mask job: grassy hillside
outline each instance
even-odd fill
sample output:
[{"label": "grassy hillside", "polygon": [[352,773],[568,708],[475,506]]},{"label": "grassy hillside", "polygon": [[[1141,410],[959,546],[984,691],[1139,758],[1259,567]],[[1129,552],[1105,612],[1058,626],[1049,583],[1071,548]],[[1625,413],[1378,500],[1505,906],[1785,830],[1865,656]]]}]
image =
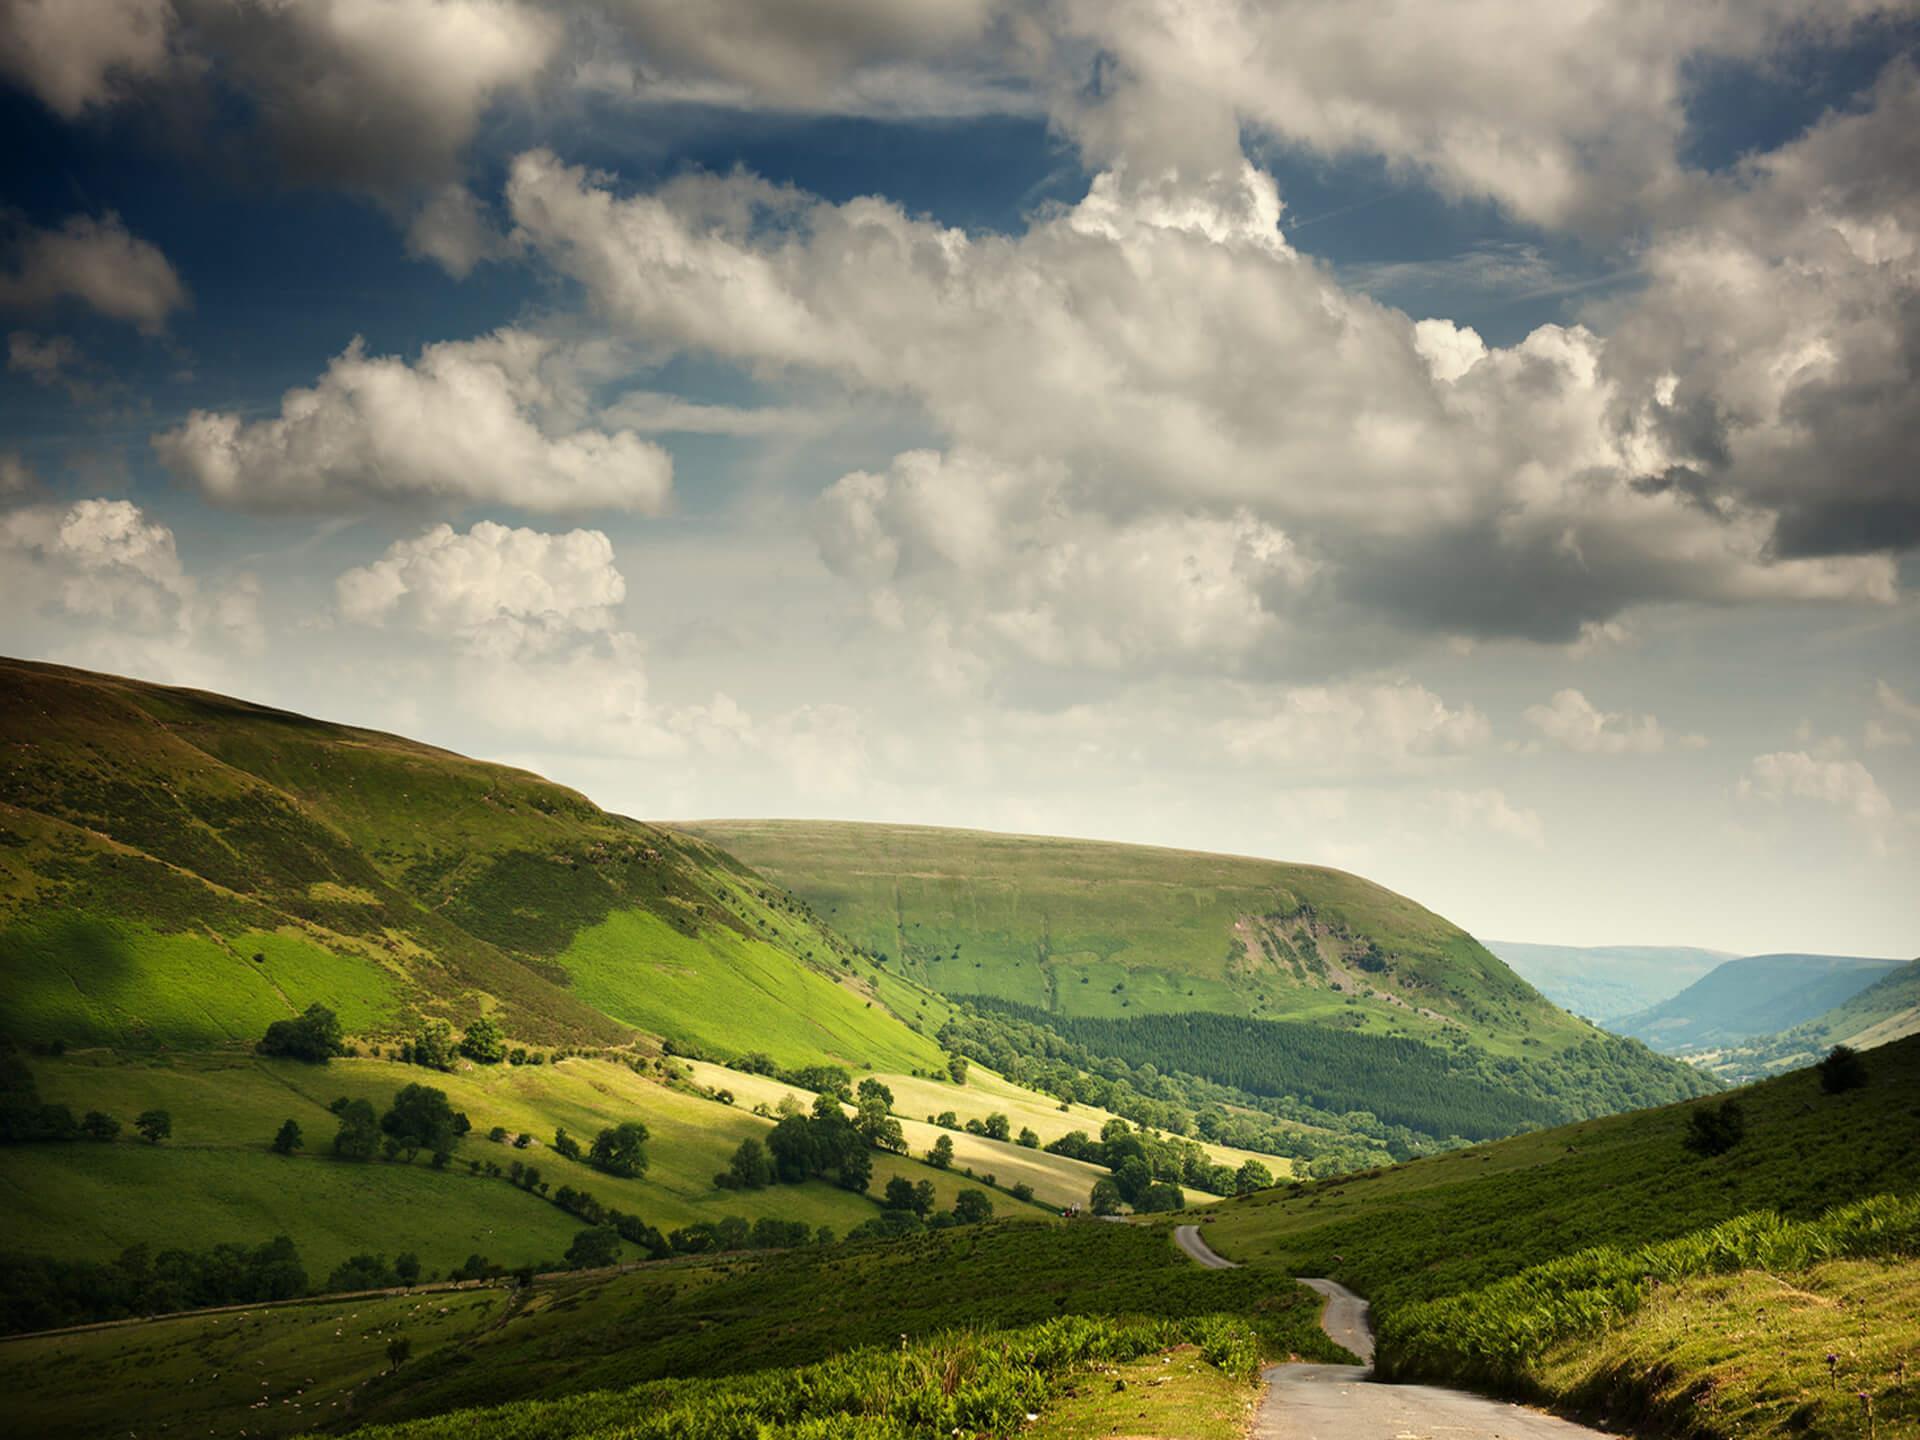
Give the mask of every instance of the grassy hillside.
[{"label": "grassy hillside", "polygon": [[[1539,1132],[1366,1174],[1275,1190],[1194,1213],[1220,1253],[1299,1274],[1332,1274],[1372,1299],[1379,1328],[1379,1364],[1391,1375],[1465,1383],[1593,1409],[1683,1435],[1853,1435],[1861,1412],[1814,1394],[1815,1358],[1831,1389],[1842,1366],[1848,1390],[1872,1394],[1883,1415],[1920,1421],[1920,1405],[1893,1363],[1920,1344],[1920,1321],[1901,1305],[1920,1281],[1920,1039],[1905,1039],[1870,1053],[1865,1087],[1829,1095],[1811,1070],[1797,1072],[1736,1092],[1746,1136],[1725,1153],[1702,1157],[1682,1145],[1693,1113],[1725,1104],[1720,1097]],[[1880,1314],[1893,1331],[1876,1342],[1859,1325],[1867,1315]],[[1676,1318],[1689,1333],[1686,1347],[1663,1342]]]},{"label": "grassy hillside", "polygon": [[1699,1063],[1726,1079],[1739,1082],[1811,1063],[1834,1046],[1842,1044],[1858,1050],[1869,1050],[1920,1033],[1920,961],[1911,961],[1894,969],[1821,1016],[1783,1032],[1728,1046],[1700,1058]]},{"label": "grassy hillside", "polygon": [[1770,954],[1729,960],[1666,1001],[1614,1022],[1613,1028],[1670,1054],[1692,1054],[1792,1028],[1818,1017],[1901,967],[1898,960],[1802,954]]},{"label": "grassy hillside", "polygon": [[[742,1139],[767,1135],[772,1121],[640,1076],[623,1063],[579,1058],[540,1067],[470,1067],[444,1076],[377,1059],[344,1059],[319,1067],[246,1055],[198,1053],[130,1063],[97,1053],[32,1062],[41,1097],[81,1113],[94,1108],[127,1120],[148,1107],[172,1114],[174,1136],[158,1147],[133,1139],[10,1147],[0,1179],[0,1212],[8,1221],[7,1249],[68,1259],[110,1260],[131,1244],[202,1249],[223,1241],[291,1235],[315,1279],[354,1253],[415,1251],[429,1274],[443,1274],[477,1252],[506,1267],[561,1257],[582,1222],[507,1182],[467,1174],[468,1159],[536,1163],[552,1186],[568,1185],[664,1230],[730,1215],[802,1221],[842,1233],[879,1213],[874,1201],[821,1181],[730,1191],[712,1183]],[[383,1110],[399,1087],[418,1079],[439,1086],[474,1125],[449,1171],[433,1172],[426,1162],[348,1164],[326,1153],[337,1123],[326,1107],[335,1097],[366,1098]],[[633,1118],[651,1130],[647,1173],[623,1180],[558,1156],[549,1148],[558,1127],[589,1140],[602,1128]],[[876,1164],[876,1192],[893,1173],[931,1181],[946,1207],[965,1178],[891,1156]],[[288,1117],[302,1126],[308,1149],[292,1157],[273,1154],[267,1144]],[[487,1140],[494,1126],[535,1137],[526,1151]],[[1003,1194],[993,1197],[1002,1214],[1043,1214]]]},{"label": "grassy hillside", "polygon": [[[1254,859],[1102,843],[911,827],[787,821],[707,821],[681,827],[727,848],[793,891],[885,967],[972,1005],[956,1022],[967,1046],[989,1042],[992,1015],[1037,1025],[1097,1056],[1124,1062],[1129,1087],[1190,1108],[1239,1103],[1344,1130],[1360,1112],[1406,1132],[1366,1139],[1397,1154],[1457,1135],[1477,1137],[1701,1093],[1701,1078],[1554,1007],[1466,933],[1405,898],[1342,872]],[[1155,1094],[1155,1076],[1178,1073],[1228,1087],[1232,1094]]]},{"label": "grassy hillside", "polygon": [[822,1060],[910,1069],[938,1063],[938,1049],[894,1011],[908,1007],[921,1030],[937,1029],[945,1010],[939,998],[880,973],[795,901],[707,843],[602,812],[579,794],[522,771],[466,759],[425,745],[220,697],[44,665],[0,660],[0,1026],[17,1043],[182,1048],[248,1043],[270,1022],[323,1000],[360,1036],[401,1035],[428,1015],[463,1023],[485,1012],[528,1044],[621,1044],[640,1030],[725,1054],[756,1047],[789,1064]]},{"label": "grassy hillside", "polygon": [[1732,953],[1691,947],[1622,946],[1576,947],[1489,939],[1484,942],[1488,949],[1554,1002],[1575,1013],[1601,1023],[1643,1010],[1671,997],[1724,961],[1736,958]]}]

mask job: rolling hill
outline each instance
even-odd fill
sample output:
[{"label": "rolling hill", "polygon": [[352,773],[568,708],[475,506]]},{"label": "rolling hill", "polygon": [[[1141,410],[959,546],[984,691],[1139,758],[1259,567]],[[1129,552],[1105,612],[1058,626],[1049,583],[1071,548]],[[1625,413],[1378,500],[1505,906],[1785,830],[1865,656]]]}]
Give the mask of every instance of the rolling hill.
[{"label": "rolling hill", "polygon": [[402,1036],[432,1016],[463,1024],[485,1013],[529,1045],[619,1045],[643,1033],[728,1056],[753,1048],[791,1065],[823,1061],[908,1070],[941,1063],[930,1038],[945,1012],[937,996],[877,971],[795,901],[707,843],[601,811],[583,796],[522,771],[467,759],[423,744],[229,699],[45,665],[0,660],[0,1028],[18,1044],[172,1049],[252,1043],[269,1023],[323,1000],[357,1036]]},{"label": "rolling hill", "polygon": [[1728,960],[1667,1001],[1615,1021],[1611,1027],[1666,1053],[1690,1055],[1786,1030],[1814,1019],[1901,967],[1899,960],[1806,954],[1768,954]]},{"label": "rolling hill", "polygon": [[[1116,1057],[1149,1073],[1190,1073],[1258,1098],[1298,1097],[1325,1115],[1366,1111],[1418,1135],[1478,1137],[1701,1093],[1699,1077],[1556,1007],[1465,932],[1405,897],[1341,871],[1262,860],[1119,844],[917,827],[739,819],[685,823],[675,827],[725,848],[795,893],[882,966],[965,1004],[970,1014],[1039,1026],[1094,1055]],[[963,1018],[954,1026],[964,1044],[974,1035]]]},{"label": "rolling hill", "polygon": [[1837,1044],[1865,1051],[1920,1033],[1920,959],[1900,965],[1824,1014],[1790,1029],[1723,1048],[1701,1063],[1724,1079],[1739,1082],[1810,1064]]},{"label": "rolling hill", "polygon": [[1578,947],[1487,939],[1486,947],[1555,1003],[1601,1024],[1648,1008],[1676,994],[1726,960],[1735,958],[1732,953],[1691,947],[1629,946]]}]

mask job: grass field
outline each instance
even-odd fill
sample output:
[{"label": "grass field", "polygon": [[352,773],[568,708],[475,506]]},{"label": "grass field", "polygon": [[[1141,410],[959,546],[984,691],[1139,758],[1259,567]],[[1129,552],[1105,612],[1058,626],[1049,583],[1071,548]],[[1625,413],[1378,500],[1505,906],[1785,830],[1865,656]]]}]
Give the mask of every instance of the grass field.
[{"label": "grass field", "polygon": [[[1083,841],[915,827],[793,821],[696,821],[678,827],[718,843],[807,900],[827,922],[917,980],[950,995],[990,995],[1060,1014],[1113,1018],[1191,1010],[1273,1018],[1324,1020],[1377,1033],[1443,1040],[1462,1032],[1494,1054],[1553,1049],[1594,1035],[1590,1027],[1552,1006],[1463,931],[1405,898],[1342,871],[1248,858]],[[1371,941],[1386,958],[1381,968],[1360,964]]]},{"label": "grass field", "polygon": [[[475,1252],[507,1265],[559,1257],[581,1225],[575,1218],[501,1180],[468,1176],[464,1162],[474,1158],[534,1163],[555,1188],[564,1183],[666,1230],[696,1221],[771,1216],[844,1231],[878,1214],[875,1201],[821,1181],[750,1191],[719,1190],[712,1184],[743,1137],[765,1135],[772,1122],[639,1076],[624,1065],[579,1057],[543,1067],[470,1067],[448,1075],[370,1058],[337,1060],[323,1068],[220,1051],[134,1064],[97,1052],[33,1062],[43,1097],[81,1111],[98,1108],[128,1121],[145,1108],[165,1108],[173,1115],[174,1136],[158,1147],[136,1140],[13,1147],[0,1177],[0,1206],[12,1249],[75,1259],[109,1259],[134,1242],[197,1248],[228,1240],[258,1241],[282,1232],[294,1238],[314,1279],[354,1252],[416,1250],[429,1274],[442,1274]],[[325,1106],[337,1096],[368,1099],[382,1110],[399,1087],[414,1082],[440,1087],[474,1125],[448,1172],[434,1173],[425,1163],[347,1165],[326,1154],[337,1123]],[[560,1157],[548,1148],[558,1126],[587,1141],[602,1127],[637,1117],[651,1132],[649,1171],[640,1179],[620,1179]],[[932,1179],[947,1206],[963,1178],[891,1156],[876,1167],[876,1195],[889,1174]],[[292,1158],[271,1154],[267,1144],[286,1117],[302,1125],[308,1152]],[[485,1138],[495,1125],[534,1136],[537,1144],[524,1152]],[[1005,1195],[996,1195],[999,1213],[1041,1214]]]},{"label": "grass field", "polygon": [[[923,1156],[943,1134],[953,1142],[955,1176],[970,1169],[978,1176],[991,1175],[1000,1189],[1024,1182],[1033,1188],[1036,1200],[1049,1207],[1086,1206],[1093,1184],[1111,1174],[1107,1169],[1090,1163],[960,1131],[950,1131],[914,1117],[896,1089],[895,1113],[902,1116],[901,1127],[912,1157]],[[775,1106],[789,1094],[810,1107],[814,1094],[766,1077],[738,1072],[717,1065],[695,1063],[695,1077],[702,1085],[732,1089],[739,1104]],[[883,1188],[886,1177],[900,1172],[901,1159],[876,1157],[876,1190]],[[1188,1196],[1197,1203],[1216,1198],[1203,1191],[1187,1190]],[[930,1167],[916,1166],[912,1179],[921,1178]],[[962,1113],[952,1101],[940,1107]],[[1004,1197],[995,1197],[997,1205],[1014,1203]],[[900,1077],[886,1077],[886,1083],[893,1085]],[[994,1106],[977,1111],[983,1118]],[[959,1087],[943,1087],[959,1095]]]},{"label": "grass field", "polygon": [[1023,1432],[1028,1440],[1106,1440],[1119,1436],[1177,1437],[1181,1440],[1244,1440],[1259,1387],[1207,1364],[1195,1346],[1186,1345],[1127,1363],[1093,1368],[1042,1414],[1038,1422]]},{"label": "grass field", "polygon": [[621,911],[577,934],[559,959],[573,979],[573,992],[611,1017],[703,1052],[737,1056],[750,1050],[765,1051],[783,1065],[796,1066],[824,1059],[855,1068],[910,1069],[942,1064],[940,1048],[930,1039],[914,1032],[869,995],[803,967],[768,942],[724,928],[689,937],[647,911]]}]

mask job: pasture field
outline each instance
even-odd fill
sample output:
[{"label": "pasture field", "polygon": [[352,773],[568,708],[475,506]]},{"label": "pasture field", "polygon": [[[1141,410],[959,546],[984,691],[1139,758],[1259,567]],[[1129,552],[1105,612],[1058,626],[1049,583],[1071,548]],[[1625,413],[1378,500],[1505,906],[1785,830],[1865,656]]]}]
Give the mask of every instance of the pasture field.
[{"label": "pasture field", "polygon": [[[896,1089],[895,1110],[915,1165],[914,1180],[933,1169],[916,1163],[944,1134],[954,1147],[953,1170],[945,1174],[962,1178],[969,1168],[977,1175],[993,1175],[997,1186],[1005,1189],[1020,1181],[1033,1186],[1036,1200],[1049,1207],[1086,1206],[1094,1182],[1111,1174],[1106,1168],[1076,1159],[960,1131],[951,1131],[912,1116]],[[790,1094],[810,1108],[815,1094],[768,1077],[739,1072],[704,1062],[693,1062],[694,1076],[701,1085],[731,1089],[740,1105],[764,1104],[773,1107]],[[876,1191],[884,1187],[884,1175],[896,1174],[904,1157],[875,1156]],[[1196,1203],[1218,1198],[1191,1187],[1185,1193]],[[1018,1204],[1005,1196],[994,1196],[996,1207]],[[882,1077],[890,1086],[901,1077]],[[995,1105],[978,1110],[983,1118]],[[941,1087],[959,1094],[959,1087]]]},{"label": "pasture field", "polygon": [[[734,1192],[713,1185],[742,1138],[765,1135],[773,1122],[637,1075],[624,1064],[578,1057],[543,1066],[470,1066],[445,1074],[380,1059],[347,1057],[320,1067],[229,1052],[190,1053],[142,1063],[95,1052],[32,1062],[43,1099],[130,1119],[149,1107],[170,1111],[174,1138],[154,1147],[136,1139],[13,1147],[0,1178],[0,1205],[16,1250],[75,1259],[110,1259],[130,1244],[207,1246],[219,1241],[291,1235],[315,1280],[354,1252],[416,1250],[429,1274],[443,1274],[476,1252],[507,1265],[558,1258],[581,1225],[557,1207],[502,1180],[468,1175],[468,1159],[534,1163],[553,1187],[568,1184],[664,1230],[730,1215],[798,1220],[842,1232],[878,1214],[875,1201],[821,1181]],[[337,1123],[325,1106],[336,1097],[365,1098],[382,1110],[408,1082],[440,1087],[474,1125],[446,1171],[377,1160],[355,1166],[327,1154]],[[549,1147],[561,1126],[587,1143],[601,1127],[639,1118],[651,1130],[648,1171],[637,1179],[620,1179],[557,1155]],[[965,1179],[891,1156],[876,1167],[875,1195],[892,1173],[931,1179],[946,1206]],[[307,1150],[291,1158],[270,1153],[269,1141],[287,1117],[302,1125]],[[524,1151],[486,1138],[495,1125],[535,1139]],[[1000,1214],[1042,1213],[1000,1193],[992,1197]]]},{"label": "pasture field", "polygon": [[[1078,1129],[1098,1139],[1104,1125],[1117,1116],[1099,1107],[1075,1102],[1062,1110],[1059,1100],[1022,1087],[976,1062],[969,1065],[965,1086],[910,1075],[884,1074],[878,1077],[894,1091],[896,1112],[917,1118],[952,1110],[962,1122],[970,1118],[985,1119],[994,1112],[1006,1114],[1016,1137],[1023,1128],[1031,1128],[1045,1144]],[[1287,1176],[1291,1162],[1285,1157],[1258,1153],[1191,1137],[1214,1162],[1237,1168],[1249,1160],[1258,1161],[1277,1177]]]},{"label": "pasture field", "polygon": [[734,1055],[759,1049],[788,1067],[824,1060],[854,1068],[911,1069],[943,1064],[938,1044],[914,1031],[869,996],[801,965],[766,941],[721,928],[690,937],[648,911],[623,910],[578,933],[558,959],[572,977],[574,994],[613,1018],[701,1052]]}]

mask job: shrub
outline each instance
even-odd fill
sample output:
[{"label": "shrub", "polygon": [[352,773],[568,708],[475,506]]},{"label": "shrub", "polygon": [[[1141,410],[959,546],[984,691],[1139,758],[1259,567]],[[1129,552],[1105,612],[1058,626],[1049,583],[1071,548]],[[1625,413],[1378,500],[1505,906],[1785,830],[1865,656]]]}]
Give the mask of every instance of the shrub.
[{"label": "shrub", "polygon": [[623,1178],[637,1177],[646,1170],[648,1163],[645,1147],[650,1137],[649,1130],[640,1122],[631,1121],[602,1129],[596,1137],[589,1153],[590,1163],[605,1172]]},{"label": "shrub", "polygon": [[301,1129],[296,1121],[290,1118],[283,1122],[272,1143],[271,1148],[276,1154],[289,1155],[304,1145]]},{"label": "shrub", "polygon": [[491,1018],[481,1017],[468,1028],[460,1043],[458,1052],[482,1064],[495,1064],[507,1059],[509,1053],[505,1038],[498,1026]]},{"label": "shrub", "polygon": [[1845,1045],[1837,1045],[1816,1065],[1823,1093],[1836,1094],[1863,1087],[1867,1082],[1867,1071],[1864,1059],[1858,1052]]},{"label": "shrub", "polygon": [[1741,1143],[1745,1135],[1745,1112],[1739,1101],[1728,1099],[1716,1107],[1702,1106],[1693,1110],[1689,1117],[1688,1128],[1682,1143],[1687,1150],[1703,1158],[1714,1157],[1725,1153]]}]

